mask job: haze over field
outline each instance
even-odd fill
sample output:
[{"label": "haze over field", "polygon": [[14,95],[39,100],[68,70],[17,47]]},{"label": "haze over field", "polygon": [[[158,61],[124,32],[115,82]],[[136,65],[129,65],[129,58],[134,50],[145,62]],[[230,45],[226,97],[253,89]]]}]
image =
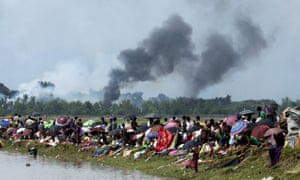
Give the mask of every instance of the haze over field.
[{"label": "haze over field", "polygon": [[[145,99],[163,93],[171,97],[182,96],[212,98],[219,96],[231,95],[233,100],[258,99],[264,98],[273,99],[278,101],[287,96],[294,100],[299,98],[298,94],[300,86],[296,83],[299,75],[298,67],[300,63],[298,50],[300,25],[297,20],[300,15],[296,8],[300,5],[299,1],[293,0],[289,1],[269,0],[238,1],[184,0],[177,1],[163,0],[155,2],[146,0],[110,1],[87,1],[69,0],[61,2],[57,0],[41,1],[1,0],[0,5],[0,81],[10,88],[32,95],[39,96],[49,94],[70,100],[87,100],[104,99],[108,101],[116,100],[120,93],[142,91]],[[40,87],[39,81],[49,81],[55,85],[48,88]]]}]

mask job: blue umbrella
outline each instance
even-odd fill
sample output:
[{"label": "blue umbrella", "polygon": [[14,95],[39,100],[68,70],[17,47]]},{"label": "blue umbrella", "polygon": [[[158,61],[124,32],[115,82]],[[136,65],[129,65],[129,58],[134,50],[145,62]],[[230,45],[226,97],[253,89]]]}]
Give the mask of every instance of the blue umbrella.
[{"label": "blue umbrella", "polygon": [[243,131],[247,126],[247,123],[245,121],[239,120],[241,121],[237,121],[232,127],[230,133],[230,135],[234,135],[239,133]]}]

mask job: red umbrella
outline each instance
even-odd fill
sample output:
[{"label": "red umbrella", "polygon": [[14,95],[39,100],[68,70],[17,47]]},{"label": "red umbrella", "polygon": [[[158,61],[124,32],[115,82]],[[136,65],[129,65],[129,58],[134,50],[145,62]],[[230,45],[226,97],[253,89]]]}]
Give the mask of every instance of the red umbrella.
[{"label": "red umbrella", "polygon": [[58,126],[65,126],[69,124],[70,120],[65,116],[59,116],[56,120],[55,124]]},{"label": "red umbrella", "polygon": [[233,126],[237,120],[238,119],[237,115],[232,115],[227,117],[224,119],[224,123],[225,121],[228,126]]},{"label": "red umbrella", "polygon": [[258,126],[252,129],[251,134],[253,136],[257,138],[258,139],[263,139],[264,137],[265,132],[271,127],[265,125],[261,125],[259,126]]}]

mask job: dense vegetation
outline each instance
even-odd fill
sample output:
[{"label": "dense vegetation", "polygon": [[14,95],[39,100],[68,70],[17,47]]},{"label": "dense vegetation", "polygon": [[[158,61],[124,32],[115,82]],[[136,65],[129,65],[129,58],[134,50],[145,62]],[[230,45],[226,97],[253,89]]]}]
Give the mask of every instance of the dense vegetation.
[{"label": "dense vegetation", "polygon": [[[59,114],[78,115],[87,115],[98,116],[109,115],[122,116],[131,114],[138,115],[145,115],[150,113],[154,113],[162,115],[181,115],[185,114],[194,115],[199,115],[203,114],[212,115],[221,114],[225,115],[232,114],[242,111],[244,109],[248,109],[255,110],[256,106],[259,105],[263,106],[266,104],[273,103],[276,101],[267,99],[261,100],[249,100],[234,102],[231,100],[231,96],[227,95],[226,97],[217,97],[213,99],[209,99],[181,97],[175,99],[167,98],[164,99],[160,98],[152,98],[148,100],[139,100],[138,103],[131,98],[123,100],[119,102],[111,104],[100,101],[96,102],[84,101],[86,102],[76,101],[69,102],[58,98],[49,100],[38,99],[35,97],[31,97],[25,94],[22,98],[18,98],[14,101],[10,101],[9,98],[0,98],[0,115],[4,115],[17,113],[22,114],[31,114],[34,112],[38,112],[42,114],[55,115]],[[288,98],[284,98],[279,106],[281,110],[288,106],[294,106],[300,104],[300,100],[293,101]]]}]

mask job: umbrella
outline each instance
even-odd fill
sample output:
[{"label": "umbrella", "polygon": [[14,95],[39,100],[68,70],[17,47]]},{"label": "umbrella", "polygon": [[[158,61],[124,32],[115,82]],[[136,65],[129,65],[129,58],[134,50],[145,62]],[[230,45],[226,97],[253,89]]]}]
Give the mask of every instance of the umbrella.
[{"label": "umbrella", "polygon": [[90,129],[92,133],[93,132],[103,132],[106,130],[100,126],[95,126]]},{"label": "umbrella", "polygon": [[166,129],[169,130],[167,131],[174,133],[176,133],[178,129],[177,127],[170,127]]},{"label": "umbrella", "polygon": [[51,133],[58,134],[58,133],[61,128],[60,126],[54,125],[50,127],[48,131]]},{"label": "umbrella", "polygon": [[47,129],[54,125],[54,120],[47,120],[49,121],[44,121],[44,128]]},{"label": "umbrella", "polygon": [[282,129],[278,128],[271,128],[269,129],[265,132],[264,137],[267,137],[272,136],[278,134],[282,132]]},{"label": "umbrella", "polygon": [[59,116],[56,120],[55,124],[58,126],[62,126],[60,127],[67,126],[69,124],[70,120],[65,116]]},{"label": "umbrella", "polygon": [[258,125],[266,125],[270,127],[270,128],[274,128],[275,127],[274,123],[275,122],[269,119],[264,119],[260,121],[259,121]]},{"label": "umbrella", "polygon": [[200,127],[198,125],[194,125],[187,130],[188,133],[192,133],[192,132],[200,130]]},{"label": "umbrella", "polygon": [[9,120],[7,119],[3,119],[1,123],[1,127],[5,128],[9,126]]},{"label": "umbrella", "polygon": [[255,114],[255,112],[251,110],[245,109],[243,111],[239,112],[239,115],[246,115],[244,116],[248,115]]},{"label": "umbrella", "polygon": [[227,117],[224,119],[224,123],[225,121],[228,126],[233,126],[238,118],[237,115],[232,115]]},{"label": "umbrella", "polygon": [[150,113],[146,115],[145,118],[148,119],[158,119],[161,117],[157,114],[153,113]]},{"label": "umbrella", "polygon": [[272,144],[272,145],[276,145],[276,141],[274,137],[274,135],[278,134],[282,132],[282,129],[278,128],[271,128],[267,130],[264,135],[265,141],[266,142]]},{"label": "umbrella", "polygon": [[247,123],[245,121],[239,120],[241,121],[237,121],[232,127],[230,133],[230,135],[235,135],[241,132],[247,127]]},{"label": "umbrella", "polygon": [[149,128],[147,124],[145,123],[143,124],[142,124],[137,128],[136,132],[137,134],[147,131]]},{"label": "umbrella", "polygon": [[116,129],[115,129],[109,132],[108,134],[109,136],[113,136],[116,135],[121,134],[122,130],[123,129],[118,128]]},{"label": "umbrella", "polygon": [[83,127],[91,127],[97,122],[94,120],[89,120],[83,123]]},{"label": "umbrella", "polygon": [[135,117],[136,116],[132,114],[128,114],[122,118],[127,119],[131,119]]},{"label": "umbrella", "polygon": [[150,131],[148,132],[147,130],[146,135],[147,139],[151,139],[159,137],[158,136],[158,132],[154,131]]},{"label": "umbrella", "polygon": [[31,116],[35,118],[41,117],[41,113],[37,112],[33,112]]},{"label": "umbrella", "polygon": [[163,127],[167,129],[171,127],[177,127],[177,123],[173,121],[171,121],[169,122]]},{"label": "umbrella", "polygon": [[264,137],[265,132],[271,127],[265,125],[261,125],[259,126],[258,126],[252,129],[251,134],[253,136],[257,138],[258,139],[263,139]]},{"label": "umbrella", "polygon": [[190,149],[194,147],[196,147],[202,144],[201,143],[199,140],[192,140],[187,142],[183,145],[183,149]]},{"label": "umbrella", "polygon": [[258,126],[257,125],[256,123],[247,123],[247,127],[246,128],[251,130],[252,129]]}]

